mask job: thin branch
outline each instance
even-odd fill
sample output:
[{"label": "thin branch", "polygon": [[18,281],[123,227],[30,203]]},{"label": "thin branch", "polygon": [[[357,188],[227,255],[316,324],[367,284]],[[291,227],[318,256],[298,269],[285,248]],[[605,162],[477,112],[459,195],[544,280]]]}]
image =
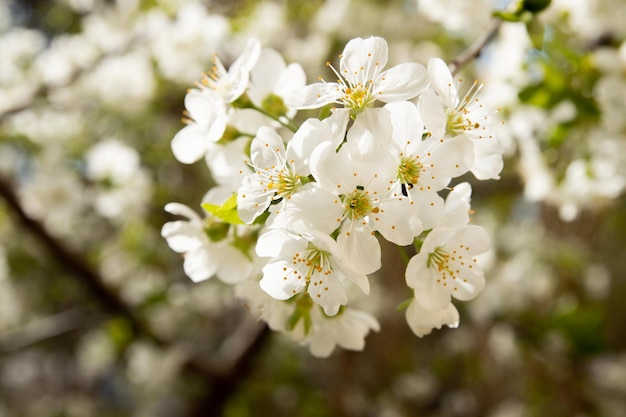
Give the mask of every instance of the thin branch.
[{"label": "thin branch", "polygon": [[95,321],[84,308],[74,308],[69,310],[36,320],[10,331],[0,334],[0,356],[14,352],[21,349],[90,325]]},{"label": "thin branch", "polygon": [[448,66],[452,74],[456,75],[460,70],[464,66],[472,60],[478,57],[487,44],[495,37],[502,23],[502,20],[498,18],[494,18],[486,31],[469,47],[450,62]]}]

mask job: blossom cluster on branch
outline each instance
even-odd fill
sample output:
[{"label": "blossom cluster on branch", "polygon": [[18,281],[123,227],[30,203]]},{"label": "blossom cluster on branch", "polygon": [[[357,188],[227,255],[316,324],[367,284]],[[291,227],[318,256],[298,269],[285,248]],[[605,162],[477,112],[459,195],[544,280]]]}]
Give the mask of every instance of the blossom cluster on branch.
[{"label": "blossom cluster on branch", "polygon": [[[420,337],[443,325],[457,327],[460,316],[451,299],[472,300],[485,286],[485,277],[475,258],[489,249],[490,237],[482,227],[470,223],[470,184],[452,182],[470,171],[478,180],[499,179],[504,151],[494,135],[494,112],[484,108],[477,96],[482,86],[475,81],[462,96],[445,62],[432,57],[425,66],[418,63],[404,63],[387,68],[388,46],[382,37],[350,39],[340,56],[338,68],[327,62],[335,80],[307,84],[303,68],[298,64],[287,65],[277,51],[263,47],[253,38],[227,70],[216,55],[212,69],[185,95],[185,126],[172,139],[173,156],[186,165],[204,158],[216,184],[204,197],[202,217],[181,203],[169,203],[165,210],[186,219],[167,222],[161,232],[173,250],[184,254],[184,271],[195,282],[215,277],[235,287],[235,293],[269,326],[308,346],[315,356],[328,356],[336,346],[360,351],[370,330],[379,330],[379,323],[367,309],[355,308],[350,302],[356,293],[370,294],[370,279],[381,267],[381,242],[382,238],[409,254],[405,276],[408,298],[403,304],[408,325]],[[319,109],[319,115],[296,124],[297,111]]]}]

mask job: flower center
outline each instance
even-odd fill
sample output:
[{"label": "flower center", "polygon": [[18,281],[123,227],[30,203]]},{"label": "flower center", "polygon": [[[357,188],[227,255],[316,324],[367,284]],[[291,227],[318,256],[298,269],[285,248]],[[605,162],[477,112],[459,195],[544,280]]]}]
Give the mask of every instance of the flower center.
[{"label": "flower center", "polygon": [[374,99],[369,89],[360,84],[354,88],[346,87],[344,91],[345,93],[343,100],[342,101],[346,108],[350,108],[351,110],[350,114],[354,116],[358,114],[368,107],[371,107]]},{"label": "flower center", "polygon": [[[344,96],[339,99],[338,103],[343,105],[350,110],[350,115],[354,117],[361,113],[365,108],[372,107],[375,100],[375,96],[372,92],[372,88],[374,81],[371,79],[366,79],[364,66],[355,71],[351,72],[346,69],[341,73],[334,68],[328,61],[326,65],[334,72],[337,77],[337,81],[343,88]],[[374,66],[378,66],[377,62]]]},{"label": "flower center", "polygon": [[357,187],[353,192],[343,196],[342,202],[344,203],[347,216],[354,220],[357,219],[361,219],[366,216],[374,210],[368,192],[361,188]]},{"label": "flower center", "polygon": [[458,135],[468,131],[481,128],[481,124],[477,122],[474,122],[469,118],[471,111],[467,108],[473,105],[480,105],[476,96],[482,88],[482,84],[479,84],[475,81],[460,102],[456,108],[450,108],[446,109],[447,120],[446,129],[446,134],[452,136]]},{"label": "flower center", "polygon": [[434,251],[428,254],[427,263],[427,267],[432,268],[436,268],[441,275],[437,280],[437,284],[438,283],[445,287],[448,285],[447,278],[451,278],[452,280],[456,280],[457,276],[456,275],[459,271],[451,268],[450,263],[451,259],[451,255],[446,251],[444,247],[439,246],[434,249]]},{"label": "flower center", "polygon": [[403,156],[398,167],[396,177],[398,181],[402,184],[416,184],[419,180],[420,174],[423,168],[422,163],[418,161],[419,156],[411,157]]},{"label": "flower center", "polygon": [[281,198],[285,197],[289,197],[297,191],[297,189],[301,183],[301,177],[291,170],[282,169],[278,170],[273,169],[269,169],[260,172],[266,182],[266,189],[275,192],[277,196]]},{"label": "flower center", "polygon": [[300,264],[304,269],[304,276],[307,282],[310,282],[312,276],[316,273],[327,275],[332,274],[332,267],[330,261],[330,255],[328,252],[321,250],[311,243],[309,243],[306,250],[301,253],[294,254],[292,258],[294,265]]}]

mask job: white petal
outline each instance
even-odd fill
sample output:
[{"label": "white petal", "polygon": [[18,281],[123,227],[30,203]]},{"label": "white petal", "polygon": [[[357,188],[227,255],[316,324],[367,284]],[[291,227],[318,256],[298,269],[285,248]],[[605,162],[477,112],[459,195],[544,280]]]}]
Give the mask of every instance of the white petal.
[{"label": "white petal", "polygon": [[379,212],[370,214],[370,217],[373,221],[373,225],[378,232],[387,240],[398,245],[403,246],[411,244],[415,236],[419,235],[423,229],[421,221],[418,216],[417,206],[406,197],[386,201],[378,205]]},{"label": "white petal", "polygon": [[328,316],[334,316],[338,312],[341,305],[345,305],[347,302],[347,296],[338,276],[334,272],[329,275],[325,275],[322,273],[317,273],[312,276],[307,289],[308,292],[313,301],[322,307]]},{"label": "white petal", "polygon": [[217,260],[215,259],[213,254],[206,245],[202,245],[186,253],[184,259],[183,268],[187,276],[194,282],[199,282],[211,278],[215,273],[217,269]]},{"label": "white petal", "polygon": [[468,301],[475,298],[485,287],[485,280],[483,271],[475,264],[472,269],[469,269],[467,263],[463,266],[458,263],[457,262],[456,267],[460,272],[458,278],[452,282],[453,286],[452,295],[457,299],[464,301]]},{"label": "white petal", "polygon": [[286,105],[291,108],[302,109],[315,109],[336,101],[343,96],[343,91],[341,87],[338,83],[330,82],[328,83],[316,83],[290,91],[284,100]]},{"label": "white petal", "polygon": [[259,169],[266,168],[273,168],[280,169],[284,167],[285,159],[285,150],[284,143],[279,134],[270,127],[264,126],[259,129],[250,146],[250,153],[253,164]]},{"label": "white petal", "polygon": [[343,213],[343,204],[338,200],[337,196],[321,188],[316,183],[310,183],[305,186],[288,200],[283,213],[289,229],[299,233],[307,233],[312,229],[329,234],[339,227],[341,218]]},{"label": "white petal", "polygon": [[459,321],[459,313],[455,306],[451,303],[444,309],[433,311],[424,310],[416,301],[412,301],[406,310],[405,314],[407,322],[414,333],[420,337],[431,333],[432,329],[436,328],[439,329],[444,325],[453,328],[457,328]]},{"label": "white petal", "polygon": [[186,217],[194,222],[201,223],[201,220],[198,214],[186,205],[179,203],[169,203],[165,205],[164,210],[169,213],[174,215],[178,215]]},{"label": "white petal", "polygon": [[451,298],[449,290],[436,281],[441,278],[435,269],[427,267],[427,257],[422,248],[422,253],[416,255],[411,258],[407,266],[405,276],[407,284],[415,290],[415,298],[422,308],[431,311],[440,310],[447,307]]},{"label": "white petal", "polygon": [[476,178],[481,180],[492,179],[500,179],[499,175],[503,167],[503,157],[504,149],[500,143],[494,138],[473,139],[474,149],[474,163],[471,169],[472,172]]},{"label": "white petal", "polygon": [[342,272],[346,277],[350,281],[356,285],[364,294],[368,295],[370,292],[370,284],[367,275],[360,273],[353,272],[347,269],[347,267],[342,267]]},{"label": "white petal", "polygon": [[341,232],[337,238],[337,242],[341,248],[343,253],[343,261],[349,269],[362,274],[370,274],[381,268],[381,249],[378,241],[369,227],[360,226],[349,220],[346,220],[347,226],[343,227]]},{"label": "white petal", "polygon": [[410,192],[414,202],[418,205],[419,218],[422,222],[423,229],[426,230],[442,225],[444,216],[444,201],[442,197],[438,195],[435,191],[421,190],[417,187],[414,187]]},{"label": "white petal", "polygon": [[263,277],[260,282],[261,288],[272,297],[278,300],[284,300],[288,299],[305,288],[306,284],[305,278],[301,276],[300,272],[296,269],[292,268],[291,264],[281,260],[269,263],[263,268]]},{"label": "white petal", "polygon": [[345,310],[337,332],[337,344],[343,348],[346,349],[358,351],[363,350],[365,343],[364,339],[370,330],[378,331],[379,327],[378,321],[372,316],[366,312],[355,310]]},{"label": "white petal", "polygon": [[270,230],[260,236],[257,241],[256,248],[257,255],[264,257],[273,257],[280,258],[291,257],[292,255],[305,249],[308,243],[306,240],[286,230],[276,229],[274,230]]},{"label": "white petal", "polygon": [[274,90],[278,82],[278,78],[285,67],[285,62],[281,54],[273,49],[267,48],[263,48],[261,52],[258,60],[251,72],[251,82],[250,87],[247,93],[255,105],[260,106],[267,95],[271,94]]},{"label": "white petal", "polygon": [[420,96],[419,106],[426,128],[431,132],[433,137],[437,139],[443,138],[445,135],[448,119],[442,102],[432,89],[428,89]]},{"label": "white petal", "polygon": [[412,149],[419,146],[422,141],[422,136],[424,129],[424,125],[417,107],[413,103],[402,101],[386,104],[383,108],[390,112],[390,119],[393,129],[392,134],[392,138],[397,147],[406,154],[413,155]]},{"label": "white petal", "polygon": [[404,63],[395,66],[381,73],[373,87],[373,93],[377,99],[387,103],[412,99],[423,92],[428,86],[429,82],[427,70],[423,65],[416,63]]},{"label": "white petal", "polygon": [[231,285],[248,280],[255,273],[255,266],[246,256],[242,251],[227,243],[226,243],[218,247],[215,254],[218,259],[219,259],[216,274],[217,277],[223,282]]},{"label": "white petal", "polygon": [[324,142],[316,147],[310,159],[310,163],[311,173],[321,187],[335,194],[346,193],[351,192],[359,183],[359,179],[354,174],[360,171],[349,161],[346,150],[341,149],[338,153],[332,143],[328,142]]},{"label": "white petal", "polygon": [[369,162],[374,161],[389,153],[389,144],[392,134],[392,127],[389,112],[381,108],[370,108],[358,115],[352,127],[348,131],[347,140],[347,144],[350,155],[355,161],[362,162]]},{"label": "white petal", "polygon": [[448,108],[456,108],[459,100],[458,96],[458,92],[454,83],[451,72],[445,62],[439,58],[431,58],[428,63],[428,72],[432,86],[437,93],[444,105]]},{"label": "white petal", "polygon": [[450,239],[448,245],[457,244],[455,245],[463,244],[468,256],[475,256],[486,252],[489,248],[491,244],[491,239],[488,233],[482,227],[475,225],[468,225],[457,229],[456,228],[454,237]]},{"label": "white petal", "polygon": [[315,148],[321,143],[330,139],[332,134],[331,127],[327,124],[317,119],[312,118],[305,121],[295,133],[287,146],[287,160],[294,159],[297,173],[303,176],[307,176],[310,174],[309,163],[309,159]]},{"label": "white petal", "polygon": [[380,37],[370,37],[366,39],[359,38],[351,39],[345,47],[341,56],[340,65],[341,75],[350,80],[354,84],[361,82],[365,85],[370,80],[375,80],[387,63],[388,55],[388,46],[386,40]]},{"label": "white petal", "polygon": [[214,146],[213,141],[207,130],[202,128],[196,124],[189,124],[179,131],[172,140],[171,145],[172,150],[175,157],[180,163],[190,164],[195,162],[202,158],[206,153],[210,146]]},{"label": "white petal", "polygon": [[267,184],[263,182],[260,176],[255,173],[244,178],[241,186],[237,192],[237,209],[240,219],[245,223],[250,224],[270,206],[274,193],[267,190]]},{"label": "white petal", "polygon": [[179,253],[183,253],[197,248],[205,244],[206,241],[204,237],[201,229],[187,221],[175,221],[166,223],[162,226],[161,234],[166,240],[171,249]]},{"label": "white petal", "polygon": [[207,90],[203,90],[191,89],[186,95],[184,100],[185,108],[192,120],[201,126],[206,127],[213,123],[216,117],[216,114],[224,112],[224,103],[218,95],[212,93]]},{"label": "white petal", "polygon": [[469,183],[466,182],[456,185],[448,195],[445,202],[445,218],[443,222],[443,225],[451,227],[459,227],[467,225],[469,222],[469,214],[471,207],[470,203],[471,195],[471,187]]},{"label": "white petal", "polygon": [[211,172],[213,178],[218,185],[230,185],[230,188],[234,190],[238,188],[242,181],[243,177],[252,173],[250,166],[246,163],[247,157],[245,152],[248,145],[248,138],[242,137],[222,145],[220,144],[213,147],[210,151],[206,153],[205,160]]},{"label": "white petal", "polygon": [[306,74],[302,66],[296,62],[288,65],[282,73],[275,88],[275,93],[284,99],[292,91],[304,87],[306,83]]}]

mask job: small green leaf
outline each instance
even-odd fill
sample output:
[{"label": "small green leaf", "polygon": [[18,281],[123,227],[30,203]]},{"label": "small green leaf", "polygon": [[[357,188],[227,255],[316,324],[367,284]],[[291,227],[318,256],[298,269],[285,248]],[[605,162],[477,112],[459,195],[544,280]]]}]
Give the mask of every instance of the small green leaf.
[{"label": "small green leaf", "polygon": [[245,223],[239,218],[237,210],[237,194],[233,192],[233,194],[222,206],[218,206],[210,203],[203,203],[202,206],[204,210],[216,217],[220,219],[224,222],[229,224],[240,225]]},{"label": "small green leaf", "polygon": [[538,13],[546,9],[551,4],[551,0],[523,0],[522,5],[522,9],[529,12],[534,13]]},{"label": "small green leaf", "polygon": [[517,13],[512,13],[499,10],[497,10],[492,13],[492,16],[500,19],[504,21],[513,22],[517,22],[521,21],[521,14]]},{"label": "small green leaf", "polygon": [[411,303],[413,299],[413,297],[410,298],[403,301],[396,307],[396,311],[399,312],[400,312],[406,309]]}]

